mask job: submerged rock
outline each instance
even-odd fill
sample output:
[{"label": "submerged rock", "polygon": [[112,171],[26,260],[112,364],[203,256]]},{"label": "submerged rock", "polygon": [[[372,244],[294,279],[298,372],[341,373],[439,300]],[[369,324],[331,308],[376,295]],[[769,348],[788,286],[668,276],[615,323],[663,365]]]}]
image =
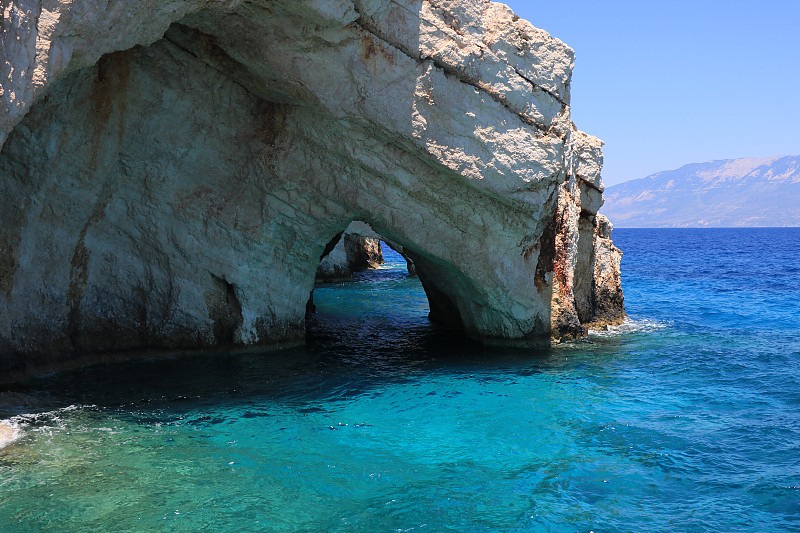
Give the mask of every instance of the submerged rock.
[{"label": "submerged rock", "polygon": [[601,141],[576,130],[570,119],[569,92],[574,53],[565,44],[514,15],[506,6],[482,0],[253,0],[168,0],[101,4],[87,0],[48,2],[17,0],[7,5],[2,37],[2,111],[0,140],[0,371],[10,373],[90,354],[278,344],[303,339],[305,311],[319,262],[330,242],[354,220],[364,221],[412,258],[431,302],[432,317],[458,325],[480,340],[572,338],[584,334],[588,322],[621,320],[623,313],[618,269],[619,255],[596,217],[602,201]]}]

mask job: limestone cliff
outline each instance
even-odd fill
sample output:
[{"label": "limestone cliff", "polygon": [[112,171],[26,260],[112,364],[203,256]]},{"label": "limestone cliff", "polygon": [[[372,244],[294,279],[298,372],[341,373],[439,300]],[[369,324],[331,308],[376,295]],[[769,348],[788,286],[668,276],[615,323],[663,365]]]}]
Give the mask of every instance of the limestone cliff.
[{"label": "limestone cliff", "polygon": [[601,143],[572,126],[569,103],[573,52],[566,45],[515,16],[506,6],[483,0],[161,0],[118,2],[87,0],[3,0],[0,142],[0,368],[6,373],[94,354],[278,344],[303,339],[305,308],[325,246],[353,220],[363,220],[413,258],[435,317],[459,323],[469,335],[484,340],[569,338],[582,335],[601,309],[604,321],[622,319],[622,297],[605,307],[606,287],[618,285],[618,255],[596,215],[602,202]]}]

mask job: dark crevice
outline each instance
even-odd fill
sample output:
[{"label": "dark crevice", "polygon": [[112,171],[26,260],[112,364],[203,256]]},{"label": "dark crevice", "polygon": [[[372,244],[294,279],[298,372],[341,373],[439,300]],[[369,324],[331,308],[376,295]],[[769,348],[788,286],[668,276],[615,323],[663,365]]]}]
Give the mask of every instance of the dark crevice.
[{"label": "dark crevice", "polygon": [[243,322],[242,307],[238,297],[236,293],[235,286],[226,280],[215,275],[211,274],[217,289],[214,302],[210,306],[210,317],[213,321],[213,331],[216,342],[220,345],[227,346],[234,344],[235,337],[235,333]]},{"label": "dark crevice", "polygon": [[555,214],[557,193],[558,189],[554,189],[549,196],[544,205],[544,210],[553,210],[554,216],[550,218],[547,224],[543,230],[537,244],[531,248],[538,249],[539,253],[534,279],[535,285],[540,294],[550,286],[546,278],[546,273],[554,271],[556,230],[556,218]]},{"label": "dark crevice", "polygon": [[545,228],[539,241],[539,254],[534,278],[535,286],[540,293],[550,286],[546,278],[547,273],[553,272],[555,255],[555,238],[556,228],[555,217],[553,217]]},{"label": "dark crevice", "polygon": [[557,95],[551,91],[537,84],[526,76],[518,69],[512,66],[516,74],[529,83],[533,89],[542,92],[546,94],[561,104],[562,108],[568,105],[564,100]]},{"label": "dark crevice", "polygon": [[344,231],[341,231],[335,235],[326,245],[323,252],[320,256],[319,260],[322,261],[325,257],[331,253],[336,246],[343,235]]},{"label": "dark crevice", "polygon": [[306,319],[308,319],[310,315],[316,313],[316,306],[314,302],[314,290],[312,289],[310,293],[309,298],[306,304]]},{"label": "dark crevice", "polygon": [[588,187],[597,191],[601,193],[603,193],[603,189],[599,187],[595,184],[592,182],[585,179],[578,175],[577,178],[582,184],[584,184]]}]

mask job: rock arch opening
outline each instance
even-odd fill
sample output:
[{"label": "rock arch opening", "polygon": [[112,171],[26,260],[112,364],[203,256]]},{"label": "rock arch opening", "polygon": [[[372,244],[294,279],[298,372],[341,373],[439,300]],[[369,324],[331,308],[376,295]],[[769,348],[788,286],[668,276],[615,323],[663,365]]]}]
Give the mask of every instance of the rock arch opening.
[{"label": "rock arch opening", "polygon": [[[415,253],[405,246],[380,235],[367,223],[360,221],[354,221],[342,232],[336,235],[326,246],[316,273],[316,285],[352,280],[354,273],[378,269],[384,264],[384,256],[387,252],[402,260],[405,276],[418,279],[418,287],[426,296],[428,303],[427,316],[433,323],[464,333],[464,325],[458,308],[449,295],[437,286],[424,265],[422,269],[417,268],[414,257],[426,264],[423,256]],[[314,300],[314,290],[312,290],[306,312],[311,313],[316,311]],[[369,276],[359,276],[361,280],[369,279]],[[395,261],[394,268],[395,273],[399,270]]]}]

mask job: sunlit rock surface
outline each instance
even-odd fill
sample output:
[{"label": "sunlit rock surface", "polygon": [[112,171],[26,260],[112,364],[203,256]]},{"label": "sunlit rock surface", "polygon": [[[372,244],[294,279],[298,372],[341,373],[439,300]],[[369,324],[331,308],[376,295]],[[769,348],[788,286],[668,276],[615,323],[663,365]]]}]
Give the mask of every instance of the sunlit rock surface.
[{"label": "sunlit rock surface", "polygon": [[623,318],[622,300],[604,308],[605,287],[619,283],[618,256],[595,213],[602,203],[601,142],[575,129],[570,119],[569,92],[574,53],[566,45],[515,16],[505,5],[480,0],[306,0],[101,2],[10,0],[3,3],[0,192],[0,367],[7,374],[86,357],[157,350],[188,350],[272,345],[303,340],[305,311],[320,260],[330,242],[354,220],[364,221],[413,259],[430,301],[432,318],[461,325],[467,334],[484,341],[565,339],[583,335],[600,308],[605,321]]}]

